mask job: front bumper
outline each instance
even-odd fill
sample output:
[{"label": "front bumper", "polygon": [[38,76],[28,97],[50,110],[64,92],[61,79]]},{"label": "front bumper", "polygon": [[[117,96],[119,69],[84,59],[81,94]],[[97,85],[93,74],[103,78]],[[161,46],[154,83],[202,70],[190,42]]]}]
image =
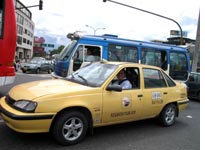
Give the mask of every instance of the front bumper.
[{"label": "front bumper", "polygon": [[20,69],[24,72],[28,71],[29,72],[34,72],[38,69],[36,68],[24,67],[23,67]]},{"label": "front bumper", "polygon": [[8,127],[15,131],[25,133],[32,133],[45,132],[49,132],[50,126],[55,115],[56,114],[48,113],[27,113],[19,111],[11,107],[6,103],[5,98],[4,96],[0,101],[0,115],[5,122]]}]

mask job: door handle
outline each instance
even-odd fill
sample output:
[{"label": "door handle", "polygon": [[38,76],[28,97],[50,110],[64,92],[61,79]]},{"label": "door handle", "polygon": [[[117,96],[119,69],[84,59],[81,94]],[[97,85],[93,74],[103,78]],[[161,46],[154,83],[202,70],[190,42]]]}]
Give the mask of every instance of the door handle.
[{"label": "door handle", "polygon": [[167,92],[162,93],[165,95],[169,93]]},{"label": "door handle", "polygon": [[139,99],[140,98],[144,96],[141,94],[138,95]]}]

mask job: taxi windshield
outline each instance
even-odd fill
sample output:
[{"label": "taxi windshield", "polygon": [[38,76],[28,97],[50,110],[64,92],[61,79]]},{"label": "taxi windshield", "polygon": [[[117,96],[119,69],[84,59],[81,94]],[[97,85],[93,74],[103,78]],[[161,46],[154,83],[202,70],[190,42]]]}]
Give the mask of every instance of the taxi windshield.
[{"label": "taxi windshield", "polygon": [[68,79],[70,79],[79,83],[89,86],[96,87],[100,87],[118,67],[117,65],[111,64],[107,64],[100,62],[96,62],[98,63],[93,63],[82,68],[78,70],[68,77]]}]

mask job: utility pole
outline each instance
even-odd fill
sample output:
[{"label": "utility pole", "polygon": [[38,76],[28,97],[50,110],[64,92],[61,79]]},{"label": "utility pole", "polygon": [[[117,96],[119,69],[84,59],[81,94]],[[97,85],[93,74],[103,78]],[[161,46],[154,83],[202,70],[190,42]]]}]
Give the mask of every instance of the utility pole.
[{"label": "utility pole", "polygon": [[197,65],[199,61],[200,47],[200,14],[199,12],[198,24],[197,29],[196,40],[194,53],[193,58],[192,68],[192,72],[197,72]]}]

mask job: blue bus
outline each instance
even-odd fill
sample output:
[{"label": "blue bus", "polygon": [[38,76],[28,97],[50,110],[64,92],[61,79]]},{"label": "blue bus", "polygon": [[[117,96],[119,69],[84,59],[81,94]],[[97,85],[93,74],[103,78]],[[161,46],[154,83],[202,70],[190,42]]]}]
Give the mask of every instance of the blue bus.
[{"label": "blue bus", "polygon": [[158,43],[141,41],[126,39],[118,38],[118,36],[105,34],[101,36],[81,36],[71,35],[71,41],[61,52],[55,59],[54,71],[51,75],[55,78],[61,78],[66,77],[76,70],[88,63],[101,60],[114,61],[132,62],[144,64],[152,65],[160,67],[175,80],[179,80],[186,81],[190,72],[190,60],[188,52],[186,48],[178,46]]}]

